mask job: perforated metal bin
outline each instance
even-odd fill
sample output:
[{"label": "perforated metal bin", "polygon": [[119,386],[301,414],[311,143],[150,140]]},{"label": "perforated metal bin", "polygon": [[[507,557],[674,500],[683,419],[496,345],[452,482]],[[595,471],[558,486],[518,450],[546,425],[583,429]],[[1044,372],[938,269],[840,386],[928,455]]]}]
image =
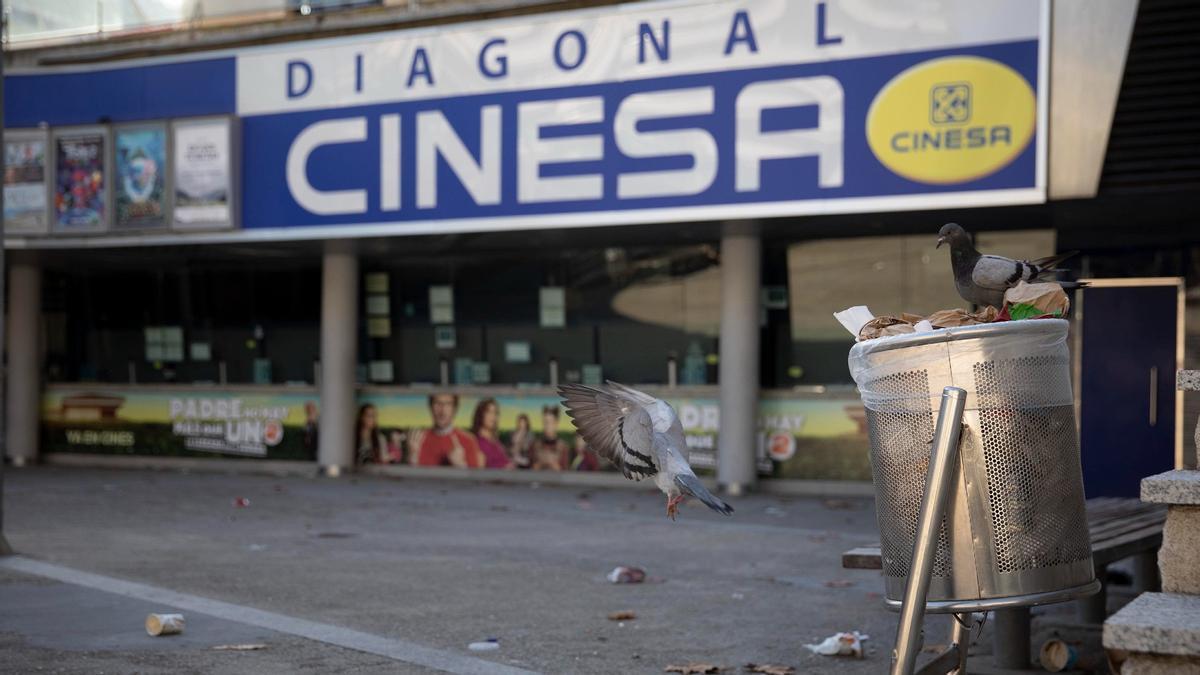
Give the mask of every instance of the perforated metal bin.
[{"label": "perforated metal bin", "polygon": [[877,339],[856,344],[850,352],[850,368],[862,396],[867,415],[887,602],[894,606],[900,603],[909,571],[940,398],[946,385],[967,390],[958,468],[939,538],[928,598],[930,611],[952,611],[1056,602],[1094,592],[1095,583],[1086,518],[1065,321],[1046,319],[995,323]]}]

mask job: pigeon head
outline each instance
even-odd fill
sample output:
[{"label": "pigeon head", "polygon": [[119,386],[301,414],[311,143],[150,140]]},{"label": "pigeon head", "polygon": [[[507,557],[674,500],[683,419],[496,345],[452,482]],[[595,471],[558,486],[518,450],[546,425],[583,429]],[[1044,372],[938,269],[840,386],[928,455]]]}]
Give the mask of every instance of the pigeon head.
[{"label": "pigeon head", "polygon": [[960,226],[955,223],[946,223],[940,230],[936,248],[940,248],[941,245],[948,243],[953,249],[956,244],[965,244],[970,246],[971,242],[969,234]]}]

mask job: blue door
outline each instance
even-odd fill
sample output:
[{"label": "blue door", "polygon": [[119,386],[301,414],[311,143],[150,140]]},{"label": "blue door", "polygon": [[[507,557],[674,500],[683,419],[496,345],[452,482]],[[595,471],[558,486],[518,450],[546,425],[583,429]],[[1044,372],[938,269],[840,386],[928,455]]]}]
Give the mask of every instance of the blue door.
[{"label": "blue door", "polygon": [[1171,285],[1106,285],[1120,283],[1117,279],[1081,290],[1081,362],[1080,381],[1082,466],[1086,496],[1138,497],[1142,478],[1175,468],[1175,377],[1177,357],[1180,288],[1175,279],[1157,279],[1152,282]]}]

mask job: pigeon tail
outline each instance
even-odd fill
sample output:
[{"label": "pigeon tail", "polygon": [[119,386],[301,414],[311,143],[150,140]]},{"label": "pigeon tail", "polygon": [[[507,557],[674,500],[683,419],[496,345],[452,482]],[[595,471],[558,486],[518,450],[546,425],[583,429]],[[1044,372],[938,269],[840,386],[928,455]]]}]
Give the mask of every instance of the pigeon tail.
[{"label": "pigeon tail", "polygon": [[728,517],[735,510],[731,506],[725,503],[710,493],[695,475],[682,474],[675,476],[674,482],[684,494],[690,495],[700,500],[711,509]]},{"label": "pigeon tail", "polygon": [[1030,261],[1028,262],[1039,269],[1040,274],[1063,272],[1068,270],[1059,269],[1058,265],[1079,253],[1079,251],[1070,251],[1064,253],[1045,257]]}]

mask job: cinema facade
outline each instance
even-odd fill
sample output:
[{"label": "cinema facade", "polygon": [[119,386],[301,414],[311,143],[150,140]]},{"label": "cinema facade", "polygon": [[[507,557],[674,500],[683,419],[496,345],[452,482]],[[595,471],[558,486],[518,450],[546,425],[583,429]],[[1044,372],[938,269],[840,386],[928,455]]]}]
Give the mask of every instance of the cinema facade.
[{"label": "cinema facade", "polygon": [[[9,248],[11,326],[8,454],[14,464],[105,456],[234,458],[308,462],[333,475],[359,466],[424,464],[570,471],[600,468],[564,419],[554,420],[554,383],[617,380],[660,394],[678,407],[697,463],[735,492],[764,477],[862,481],[869,477],[865,416],[844,364],[851,340],[831,312],[862,303],[878,313],[925,312],[960,305],[934,233],[949,219],[979,231],[981,245],[1026,257],[1080,244],[1079,213],[1095,213],[1111,118],[1121,88],[1124,51],[1136,17],[1132,7],[1081,9],[1030,0],[904,10],[836,2],[666,0],[527,14],[478,20],[465,8],[409,29],[408,7],[375,8],[328,22],[293,16],[268,25],[211,27],[186,44],[165,34],[13,49],[6,79],[6,244]],[[1116,37],[1100,55],[1087,36],[1098,30]],[[1099,244],[1116,222],[1089,229]],[[431,436],[447,439],[444,451],[426,449]],[[1075,76],[1087,64],[1089,86]]]}]

